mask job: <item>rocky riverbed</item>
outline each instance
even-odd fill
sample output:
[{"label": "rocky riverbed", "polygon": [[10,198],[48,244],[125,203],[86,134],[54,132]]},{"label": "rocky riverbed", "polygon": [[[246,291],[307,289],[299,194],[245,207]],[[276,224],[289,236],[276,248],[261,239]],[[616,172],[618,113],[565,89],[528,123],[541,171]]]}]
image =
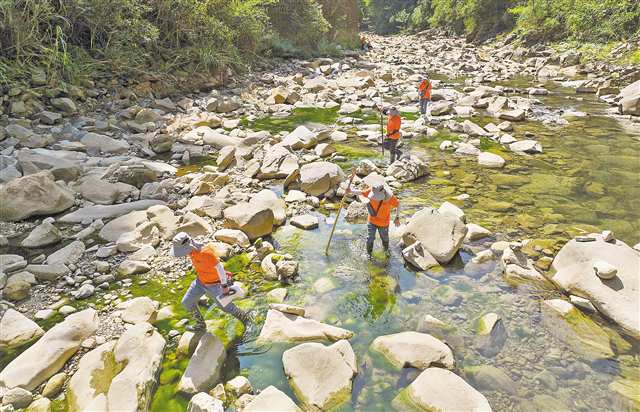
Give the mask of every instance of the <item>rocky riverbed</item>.
[{"label": "rocky riverbed", "polygon": [[[229,79],[224,86],[204,83],[197,93],[172,93],[155,78],[128,87],[98,80],[81,86],[47,87],[39,77],[28,87],[13,87],[1,98],[0,143],[0,394],[2,411],[245,410],[612,410],[640,410],[639,383],[640,195],[640,68],[580,63],[575,53],[558,54],[541,46],[527,49],[501,43],[480,46],[424,33],[416,36],[373,37],[374,49],[366,54],[346,53],[345,58],[274,62],[274,68]],[[242,325],[203,300],[209,332],[195,335],[185,329],[190,319],[179,303],[193,277],[188,262],[168,256],[170,238],[182,230],[213,246],[248,294],[238,304],[257,313],[255,341],[241,344]],[[352,167],[356,170],[355,186],[382,180],[397,193],[403,207],[403,225],[392,229],[392,256],[365,259],[366,205],[353,196],[340,217],[329,257],[323,251]],[[380,103],[397,105],[403,116],[403,159],[391,165],[379,155],[380,121],[372,107]],[[425,72],[435,81],[430,119],[417,115],[417,84]]]}]

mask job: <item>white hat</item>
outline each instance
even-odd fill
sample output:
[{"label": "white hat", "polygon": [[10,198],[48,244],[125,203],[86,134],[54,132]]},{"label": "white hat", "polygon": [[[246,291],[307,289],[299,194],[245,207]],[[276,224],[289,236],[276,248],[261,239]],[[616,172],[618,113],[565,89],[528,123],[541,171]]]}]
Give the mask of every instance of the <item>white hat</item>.
[{"label": "white hat", "polygon": [[201,246],[193,240],[191,236],[184,232],[180,232],[175,235],[172,241],[172,246],[170,252],[171,256],[180,257],[186,256],[190,253],[195,250],[200,250]]},{"label": "white hat", "polygon": [[386,188],[384,184],[379,183],[372,186],[371,191],[367,197],[371,200],[379,201],[386,200],[394,196],[390,189]]}]

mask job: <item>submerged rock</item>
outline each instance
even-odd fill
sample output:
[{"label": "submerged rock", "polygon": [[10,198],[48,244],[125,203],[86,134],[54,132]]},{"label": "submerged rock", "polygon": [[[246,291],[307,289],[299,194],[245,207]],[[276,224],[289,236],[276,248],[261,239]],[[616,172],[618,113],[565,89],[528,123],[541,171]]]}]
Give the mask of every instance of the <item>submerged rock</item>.
[{"label": "submerged rock", "polygon": [[353,336],[353,332],[313,320],[290,314],[286,314],[276,310],[268,310],[266,319],[258,338],[258,342],[296,342],[323,339],[334,341],[342,339],[348,339]]},{"label": "submerged rock", "polygon": [[430,411],[453,412],[467,411],[482,412],[490,412],[492,408],[486,398],[479,392],[454,373],[445,369],[435,368],[428,368],[420,374],[418,378],[396,396],[392,402],[393,407],[400,411]]},{"label": "submerged rock", "polygon": [[282,360],[285,374],[288,378],[291,388],[306,410],[330,410],[338,407],[351,397],[352,381],[357,372],[356,357],[348,341],[341,340],[327,347],[319,343],[305,343],[287,350],[283,353]]},{"label": "submerged rock", "polygon": [[[618,324],[628,333],[636,338],[640,338],[640,278],[640,254],[620,240],[613,240],[607,243],[599,233],[588,236],[595,240],[583,242],[575,239],[565,244],[553,261],[552,267],[555,272],[552,281],[565,292],[588,299],[598,311]],[[595,261],[604,261],[616,268],[617,272],[612,279],[601,279],[595,272],[593,267]]]},{"label": "submerged rock", "polygon": [[610,338],[606,331],[599,326],[592,320],[583,314],[569,302],[559,299],[545,300],[542,309],[544,315],[543,319],[547,326],[549,331],[558,338],[579,354],[591,360],[603,358],[608,358],[614,356],[613,350],[610,345]]},{"label": "submerged rock", "polygon": [[454,368],[454,359],[452,351],[446,344],[429,334],[408,331],[390,335],[380,336],[374,339],[370,347],[371,350],[380,353],[398,369],[408,367],[412,367],[420,369],[425,369],[431,366],[441,366],[450,369]]},{"label": "submerged rock", "polygon": [[478,351],[486,357],[493,357],[497,355],[505,344],[507,337],[507,332],[503,322],[499,315],[492,313],[488,313],[477,319],[475,324],[476,332],[479,337],[478,347]]}]

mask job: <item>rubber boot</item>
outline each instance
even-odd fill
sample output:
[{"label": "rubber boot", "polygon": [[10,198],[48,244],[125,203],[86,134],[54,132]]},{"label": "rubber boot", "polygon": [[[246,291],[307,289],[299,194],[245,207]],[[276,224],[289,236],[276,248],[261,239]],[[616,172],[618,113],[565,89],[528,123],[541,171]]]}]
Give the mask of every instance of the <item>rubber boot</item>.
[{"label": "rubber boot", "polygon": [[196,320],[195,325],[191,326],[187,326],[187,328],[185,329],[195,332],[202,332],[206,331],[206,324],[199,309],[196,307],[191,311],[192,317]]}]

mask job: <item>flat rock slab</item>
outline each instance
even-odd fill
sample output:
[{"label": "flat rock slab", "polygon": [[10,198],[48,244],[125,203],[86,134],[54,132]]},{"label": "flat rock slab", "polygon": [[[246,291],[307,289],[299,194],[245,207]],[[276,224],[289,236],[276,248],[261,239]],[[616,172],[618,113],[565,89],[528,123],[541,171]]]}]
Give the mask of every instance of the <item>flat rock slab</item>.
[{"label": "flat rock slab", "polygon": [[62,216],[58,221],[64,223],[80,223],[86,221],[91,221],[99,219],[110,219],[122,216],[133,211],[138,211],[145,210],[154,205],[163,205],[166,203],[160,200],[147,199],[126,203],[114,205],[100,205],[85,207]]},{"label": "flat rock slab", "polygon": [[353,332],[340,328],[313,320],[290,314],[286,314],[276,310],[270,309],[267,313],[266,319],[258,339],[259,342],[297,342],[322,339],[327,339],[333,341],[344,339],[348,339],[353,336]]},{"label": "flat rock slab", "polygon": [[313,229],[318,228],[319,224],[319,220],[317,216],[306,214],[308,215],[298,215],[291,218],[290,222],[292,225],[305,230],[309,230]]}]

